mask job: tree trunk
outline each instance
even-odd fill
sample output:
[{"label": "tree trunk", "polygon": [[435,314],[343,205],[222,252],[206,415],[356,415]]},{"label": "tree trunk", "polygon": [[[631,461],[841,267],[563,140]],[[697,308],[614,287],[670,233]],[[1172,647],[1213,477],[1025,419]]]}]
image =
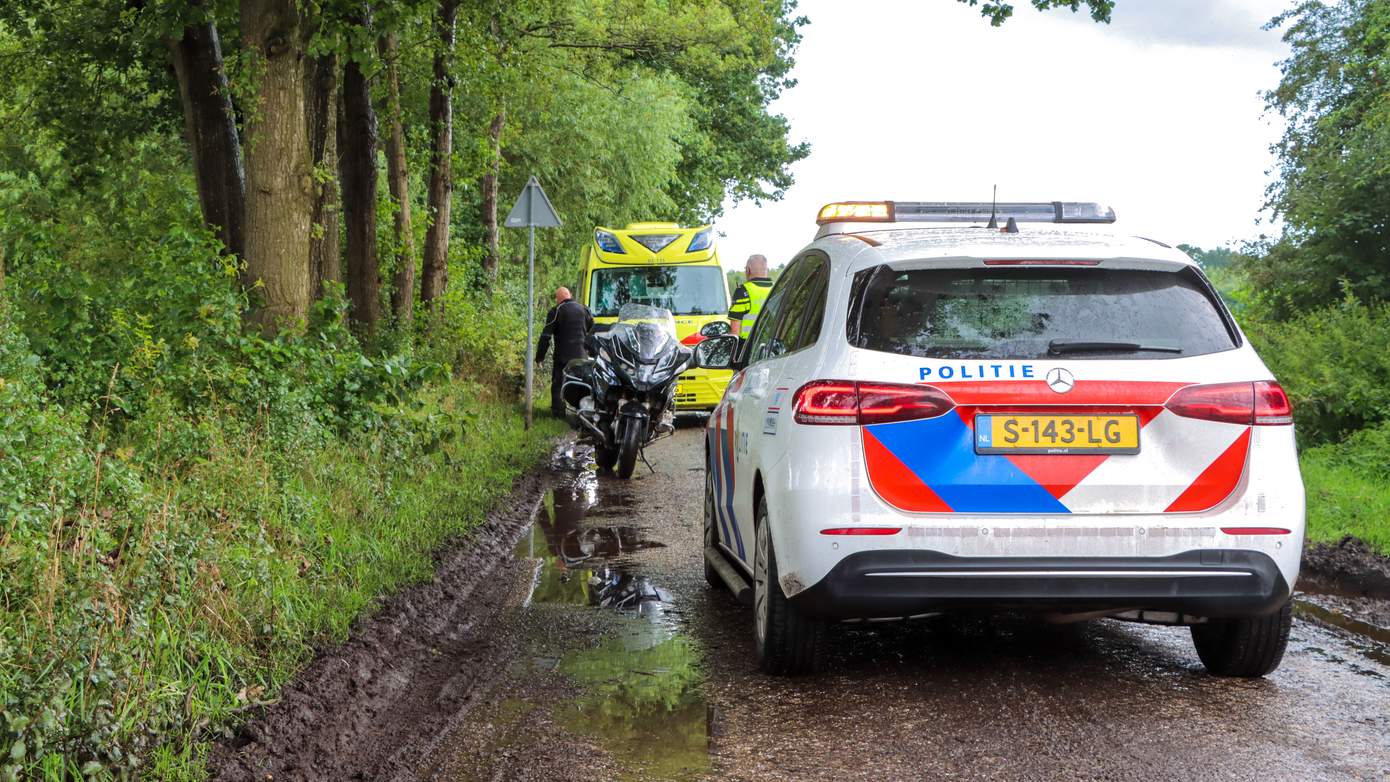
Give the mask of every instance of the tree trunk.
[{"label": "tree trunk", "polygon": [[337,139],[337,123],[339,98],[338,61],[336,54],[311,59],[306,69],[307,110],[306,117],[314,175],[314,196],[309,264],[312,281],[312,297],[316,300],[322,297],[326,283],[342,283],[339,207],[339,189]]},{"label": "tree trunk", "polygon": [[306,131],[304,86],[305,40],[296,0],[240,0],[240,17],[244,48],[250,57],[254,97],[247,113],[245,241],[246,275],[253,285],[255,301],[246,319],[265,333],[303,321],[310,305],[309,242],[313,192],[308,139]]},{"label": "tree trunk", "polygon": [[431,156],[428,189],[428,204],[431,220],[426,236],[421,284],[421,301],[429,303],[442,296],[447,284],[447,267],[452,187],[451,168],[452,146],[452,79],[450,68],[455,37],[455,22],[459,0],[441,0],[436,22],[437,48],[434,56],[433,77],[430,96]]},{"label": "tree trunk", "polygon": [[245,217],[246,187],[239,136],[215,23],[209,21],[185,27],[181,40],[168,40],[183,107],[187,139],[191,153],[201,210],[205,223],[216,232],[224,247],[224,253],[242,257],[245,252],[243,222]]},{"label": "tree trunk", "polygon": [[395,222],[395,235],[398,251],[392,296],[392,310],[398,324],[408,325],[413,317],[416,271],[416,255],[414,246],[405,140],[400,93],[397,35],[391,31],[380,40],[381,56],[386,63],[387,87],[387,109],[389,114],[390,134],[387,143],[388,183],[391,195],[396,205]]},{"label": "tree trunk", "polygon": [[485,232],[485,254],[483,260],[483,270],[490,286],[496,281],[500,262],[498,221],[497,213],[498,203],[498,185],[502,160],[501,151],[501,135],[506,119],[505,108],[498,110],[489,127],[488,133],[491,157],[487,170],[481,180],[482,206],[482,215]]},{"label": "tree trunk", "polygon": [[361,336],[372,337],[381,318],[379,269],[376,230],[377,150],[377,131],[369,84],[358,62],[349,59],[344,70],[343,95],[339,145],[344,219],[346,227],[347,285],[351,319]]}]

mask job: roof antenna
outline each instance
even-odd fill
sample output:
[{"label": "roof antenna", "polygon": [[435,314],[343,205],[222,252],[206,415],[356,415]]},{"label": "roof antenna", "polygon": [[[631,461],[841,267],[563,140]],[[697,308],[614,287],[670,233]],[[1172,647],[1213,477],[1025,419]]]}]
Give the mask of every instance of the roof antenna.
[{"label": "roof antenna", "polygon": [[1019,233],[1019,226],[1016,220],[1013,216],[1010,216],[1007,221],[1006,226],[1003,230],[1004,233],[1009,233],[1014,234]]},{"label": "roof antenna", "polygon": [[999,226],[997,220],[997,183],[993,187],[993,193],[991,205],[991,216],[987,228],[997,230]]}]

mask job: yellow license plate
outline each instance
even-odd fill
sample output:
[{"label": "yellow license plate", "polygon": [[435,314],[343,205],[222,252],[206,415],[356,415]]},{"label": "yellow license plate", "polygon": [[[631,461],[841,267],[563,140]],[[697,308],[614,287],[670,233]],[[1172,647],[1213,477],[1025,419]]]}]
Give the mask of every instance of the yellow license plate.
[{"label": "yellow license plate", "polygon": [[1089,415],[981,414],[975,417],[975,443],[977,453],[986,454],[1010,453],[1059,454],[1134,454],[1139,452],[1139,418],[1134,414]]}]

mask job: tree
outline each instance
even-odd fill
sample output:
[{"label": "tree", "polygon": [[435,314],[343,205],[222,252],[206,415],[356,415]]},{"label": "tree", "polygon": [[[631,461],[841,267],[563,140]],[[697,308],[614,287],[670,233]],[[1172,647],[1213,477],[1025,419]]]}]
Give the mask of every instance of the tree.
[{"label": "tree", "polygon": [[[1064,8],[1076,12],[1084,8],[1089,9],[1092,19],[1097,22],[1108,23],[1116,0],[1030,0],[1031,4],[1039,10],[1047,10],[1055,8]],[[982,16],[988,18],[993,26],[999,26],[1013,14],[1013,3],[997,0],[957,0],[973,7],[980,6]]]},{"label": "tree", "polygon": [[506,121],[506,110],[500,107],[488,127],[487,140],[489,159],[480,183],[482,202],[481,212],[484,235],[484,252],[481,269],[489,283],[495,282],[500,264],[498,213],[498,190],[502,164],[502,134]]},{"label": "tree", "polygon": [[311,152],[313,195],[309,265],[311,277],[311,295],[316,300],[323,295],[327,283],[342,283],[340,234],[338,152],[339,57],[332,52],[311,58],[306,68],[306,123]]},{"label": "tree", "polygon": [[310,301],[310,222],[313,203],[312,169],[305,119],[305,94],[306,30],[295,0],[239,0],[243,47],[250,64],[252,87],[246,121],[246,277],[253,282],[256,303],[247,314],[248,323],[267,332],[304,320]]},{"label": "tree", "polygon": [[[185,26],[181,38],[168,40],[179,88],[201,209],[206,224],[217,232],[227,254],[244,256],[245,174],[242,161],[241,145],[217,28],[210,14]],[[194,11],[203,12],[200,4],[194,2]]]},{"label": "tree", "polygon": [[458,0],[440,0],[435,23],[435,44],[429,104],[430,136],[430,160],[427,192],[430,223],[426,235],[421,278],[420,295],[422,302],[429,304],[443,294],[446,285],[452,191],[453,118],[452,101],[453,76],[450,68],[455,40],[455,25],[459,4]]},{"label": "tree", "polygon": [[390,133],[387,140],[387,158],[389,190],[395,207],[394,224],[397,253],[396,269],[392,291],[392,310],[397,323],[409,325],[413,314],[415,291],[415,267],[416,261],[411,213],[406,144],[400,84],[399,49],[397,35],[393,30],[380,37],[381,54],[386,66],[387,90],[386,104],[390,126]]},{"label": "tree", "polygon": [[347,288],[350,305],[349,315],[361,334],[368,337],[374,333],[381,317],[380,280],[377,240],[377,127],[368,81],[357,57],[348,57],[344,70],[339,137],[343,214],[346,224]]},{"label": "tree", "polygon": [[1276,18],[1270,26],[1289,25],[1284,37],[1293,54],[1281,64],[1282,77],[1278,86],[1266,94],[1267,107],[1287,121],[1285,133],[1272,150],[1278,155],[1278,177],[1269,190],[1269,206],[1284,223],[1282,235],[1255,247],[1257,257],[1246,264],[1261,310],[1278,319],[1342,299],[1343,287],[1364,301],[1382,297],[1390,284],[1390,108],[1385,79],[1390,70],[1390,4],[1380,0],[1342,0],[1336,3],[1306,2]]}]

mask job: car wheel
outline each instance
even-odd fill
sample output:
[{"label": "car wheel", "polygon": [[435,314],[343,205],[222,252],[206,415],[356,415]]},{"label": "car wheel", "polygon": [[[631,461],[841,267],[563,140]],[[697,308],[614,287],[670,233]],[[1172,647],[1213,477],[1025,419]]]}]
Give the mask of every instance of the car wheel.
[{"label": "car wheel", "polygon": [[804,617],[789,603],[780,586],[776,557],[768,524],[766,500],[762,499],[758,504],[754,573],[754,604],[756,647],[759,668],[766,673],[777,675],[791,675],[817,672],[823,668],[826,655],[826,628],[824,623]]},{"label": "car wheel", "polygon": [[1209,672],[1219,676],[1255,678],[1264,676],[1278,668],[1285,651],[1292,624],[1292,602],[1287,602],[1280,610],[1267,616],[1214,620],[1191,627],[1192,637],[1199,657]]},{"label": "car wheel", "polygon": [[[715,528],[715,500],[713,478],[708,465],[706,471],[703,530],[706,551],[713,549],[717,550],[717,540]],[[726,586],[706,556],[703,561],[705,579],[710,586],[717,589]]]}]

